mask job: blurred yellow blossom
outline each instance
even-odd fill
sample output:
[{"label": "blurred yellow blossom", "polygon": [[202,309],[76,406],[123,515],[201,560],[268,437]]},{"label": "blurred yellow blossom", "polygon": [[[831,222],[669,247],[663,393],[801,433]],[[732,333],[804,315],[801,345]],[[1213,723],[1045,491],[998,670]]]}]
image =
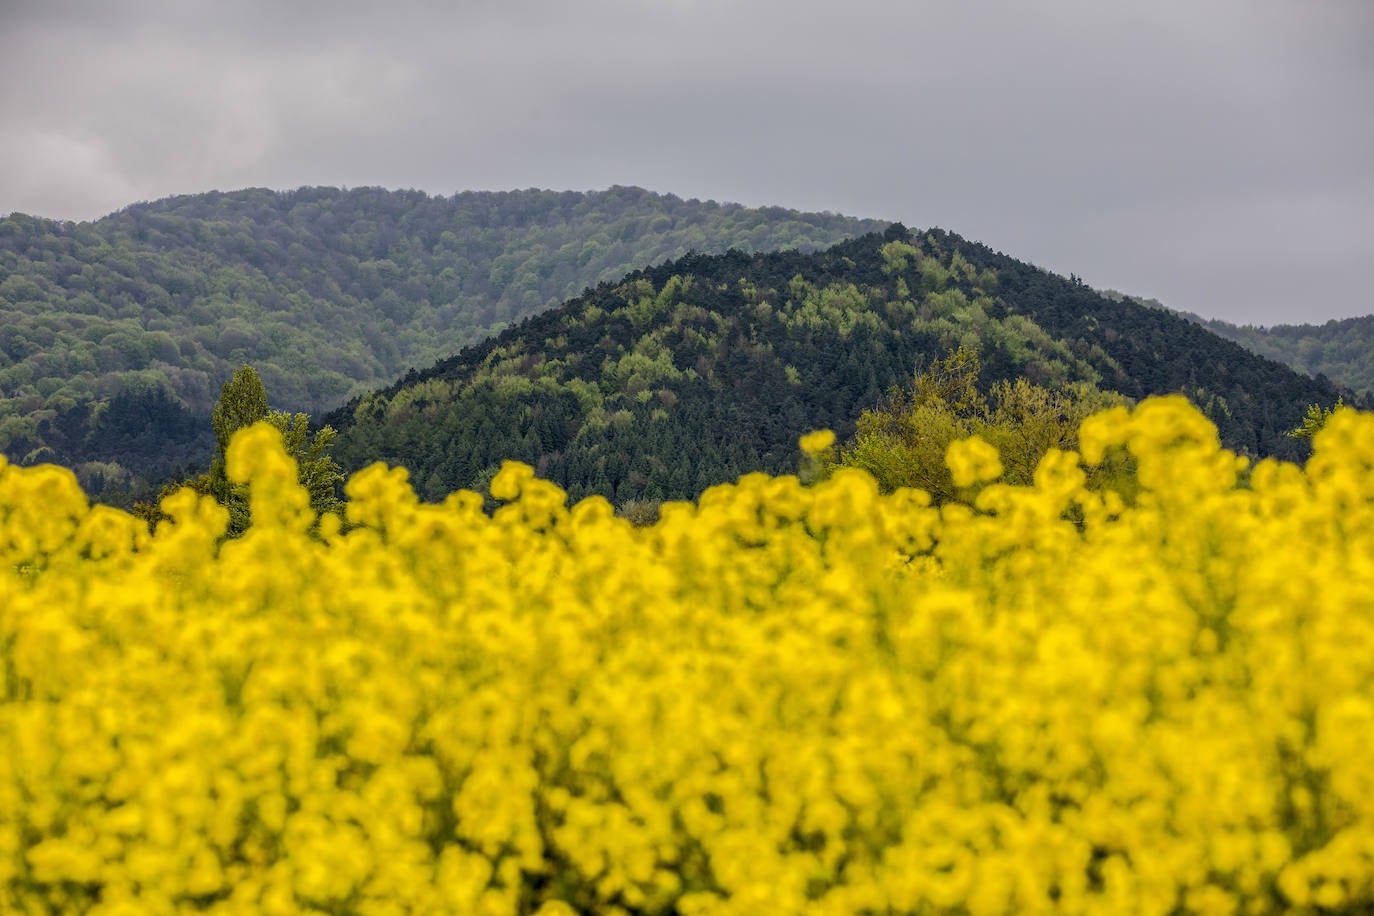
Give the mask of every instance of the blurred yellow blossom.
[{"label": "blurred yellow blossom", "polygon": [[[242,539],[224,541],[225,510],[188,489],[167,497],[157,531],[109,507],[89,507],[69,471],[0,464],[0,913],[698,914],[1057,913],[1369,913],[1374,897],[1374,417],[1341,410],[1316,437],[1307,468],[1263,460],[1250,470],[1219,445],[1210,423],[1179,397],[1090,417],[1081,430],[1082,453],[1050,451],[1028,486],[991,483],[971,502],[936,506],[922,490],[883,495],[867,473],[846,468],[814,486],[755,473],[664,509],[657,524],[635,529],[598,496],[575,505],[526,465],[504,464],[490,490],[504,505],[489,516],[475,492],[422,504],[402,469],[372,466],[348,481],[347,521],[314,531],[279,434],[264,425],[242,431],[229,448],[230,473],[250,486],[253,525]],[[960,486],[996,480],[1000,461],[988,443],[969,439],[948,450]],[[1140,475],[1131,488],[1092,490],[1085,480],[1120,449]],[[834,444],[824,430],[801,437],[808,453]]]},{"label": "blurred yellow blossom", "polygon": [[1002,474],[1003,468],[996,448],[979,436],[975,435],[968,438],[951,443],[946,454],[946,462],[950,470],[954,484],[958,487],[970,487],[977,483],[994,480]]},{"label": "blurred yellow blossom", "polygon": [[836,438],[834,432],[828,429],[814,431],[801,436],[799,440],[799,447],[804,453],[813,454],[823,452],[834,444]]}]

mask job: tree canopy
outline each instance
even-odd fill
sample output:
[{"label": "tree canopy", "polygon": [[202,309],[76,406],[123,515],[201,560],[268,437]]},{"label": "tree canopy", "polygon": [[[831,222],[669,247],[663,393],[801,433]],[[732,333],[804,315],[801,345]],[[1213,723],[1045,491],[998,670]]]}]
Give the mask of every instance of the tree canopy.
[{"label": "tree canopy", "polygon": [[[1090,408],[1097,389],[1137,401],[1151,394],[1185,393],[1217,423],[1227,447],[1252,456],[1303,457],[1308,447],[1283,435],[1310,402],[1335,400],[1335,387],[1254,355],[1169,312],[1104,299],[1091,290],[938,230],[917,234],[895,227],[814,253],[694,255],[608,283],[328,415],[324,420],[341,431],[337,458],[350,471],[378,460],[406,467],[421,494],[436,499],[458,488],[481,488],[505,459],[524,461],[577,498],[599,493],[626,510],[661,500],[692,498],[710,486],[752,471],[785,473],[797,467],[797,435],[811,429],[831,428],[843,441],[854,435],[862,413],[960,347],[977,350],[977,395],[1012,426],[1020,415],[1045,418],[1043,438],[1018,465],[1026,469],[1070,422],[1048,423],[1052,416]],[[1005,441],[1009,465],[1016,467],[1015,442]]]},{"label": "tree canopy", "polygon": [[839,216],[687,200],[628,187],[596,192],[469,192],[448,197],[378,189],[303,188],[289,193],[259,189],[178,197],[133,206],[92,223],[65,223],[17,214],[0,220],[0,450],[17,464],[54,461],[73,467],[92,493],[114,499],[120,489],[137,494],[137,478],[157,479],[179,472],[206,452],[209,411],[220,386],[240,364],[253,363],[283,410],[317,413],[449,355],[533,313],[556,306],[586,288],[689,251],[815,249],[883,225]]},{"label": "tree canopy", "polygon": [[892,390],[882,406],[862,412],[854,436],[836,450],[831,465],[861,468],[870,472],[885,493],[907,486],[927,491],[938,505],[959,498],[966,485],[954,479],[946,457],[952,444],[975,436],[995,449],[999,460],[997,476],[1005,483],[1027,486],[1033,482],[1036,466],[1051,449],[1077,450],[1077,430],[1083,419],[1096,412],[1126,402],[1122,396],[1081,383],[1050,389],[1022,379],[996,381],[985,394],[977,385],[982,363],[973,347],[960,346],[916,376],[909,386]]},{"label": "tree canopy", "polygon": [[1317,404],[1310,405],[1299,426],[1291,430],[1287,434],[1290,438],[1311,440],[1324,428],[1335,412],[1345,407],[1343,398],[1338,398],[1333,408],[1325,409]]},{"label": "tree canopy", "polygon": [[[311,511],[317,516],[339,509],[338,489],[344,482],[342,471],[331,455],[337,432],[327,425],[311,434],[309,417],[303,413],[290,413],[269,408],[265,387],[253,366],[243,365],[223,387],[211,413],[217,450],[207,473],[163,488],[162,497],[184,485],[213,497],[229,511],[228,535],[234,537],[242,534],[252,522],[247,487],[232,481],[227,472],[227,456],[232,439],[237,432],[259,422],[266,421],[281,434],[287,453],[295,459],[299,482],[309,493]],[[153,523],[161,518],[159,510],[149,504],[140,504],[140,514]]]},{"label": "tree canopy", "polygon": [[1328,321],[1321,325],[1279,325],[1271,327],[1239,326],[1219,320],[1205,320],[1204,325],[1216,334],[1239,343],[1256,353],[1284,363],[1312,376],[1323,376],[1361,395],[1374,394],[1374,314],[1358,317]]}]

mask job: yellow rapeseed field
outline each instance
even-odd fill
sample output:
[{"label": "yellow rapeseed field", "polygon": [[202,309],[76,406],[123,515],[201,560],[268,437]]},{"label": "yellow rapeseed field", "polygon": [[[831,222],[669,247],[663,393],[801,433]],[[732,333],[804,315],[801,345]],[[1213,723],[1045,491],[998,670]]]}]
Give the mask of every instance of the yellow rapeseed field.
[{"label": "yellow rapeseed field", "polygon": [[[921,491],[880,495],[870,476],[848,469],[815,486],[756,474],[706,492],[696,504],[667,504],[657,525],[636,530],[597,497],[565,509],[565,495],[521,465],[505,465],[490,489],[505,505],[489,517],[473,492],[422,505],[399,468],[369,467],[348,482],[347,526],[327,517],[318,531],[277,434],[262,424],[238,434],[227,455],[231,477],[251,483],[253,524],[245,537],[221,543],[225,510],[185,489],[169,499],[155,535],[126,513],[87,503],[71,473],[54,467],[0,469],[0,913],[622,914],[1369,913],[1374,906],[1374,417],[1341,410],[1328,423],[1306,468],[1266,461],[1252,467],[1219,447],[1214,428],[1180,397],[1095,415],[1081,428],[1082,455],[1050,453],[1030,488],[1000,486],[996,451],[978,439],[955,445],[947,457],[969,500],[935,509]],[[1083,470],[1123,447],[1133,455],[1139,487],[1088,491]]]}]

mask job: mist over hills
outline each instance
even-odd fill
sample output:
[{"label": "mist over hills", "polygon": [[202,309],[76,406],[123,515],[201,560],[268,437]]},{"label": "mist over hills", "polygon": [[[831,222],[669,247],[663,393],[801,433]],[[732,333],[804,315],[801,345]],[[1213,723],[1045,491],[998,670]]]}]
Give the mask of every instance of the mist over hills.
[{"label": "mist over hills", "polygon": [[90,223],[65,223],[17,214],[0,220],[0,450],[16,462],[54,461],[76,467],[89,490],[125,487],[206,460],[213,445],[207,416],[223,382],[244,362],[256,366],[276,407],[316,413],[444,357],[528,315],[557,305],[585,288],[689,251],[817,249],[886,224],[840,216],[688,200],[628,186],[597,192],[467,192],[448,197],[373,188],[217,191],[137,204]]}]

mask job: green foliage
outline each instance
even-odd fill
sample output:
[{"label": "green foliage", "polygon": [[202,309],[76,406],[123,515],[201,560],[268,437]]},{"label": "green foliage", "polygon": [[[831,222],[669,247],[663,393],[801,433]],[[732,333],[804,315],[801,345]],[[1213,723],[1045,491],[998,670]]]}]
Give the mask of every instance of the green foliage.
[{"label": "green foliage", "polygon": [[1279,361],[1309,375],[1323,376],[1363,397],[1374,393],[1374,315],[1329,321],[1322,325],[1280,325],[1272,327],[1238,326],[1218,320],[1205,321],[1205,326],[1218,335],[1237,342],[1256,353]]},{"label": "green foliage", "polygon": [[1302,373],[1325,379],[1366,399],[1374,392],[1374,315],[1330,320],[1321,325],[1304,324],[1271,326],[1239,325],[1217,319],[1206,319],[1193,314],[1175,312],[1157,300],[1128,295],[1114,290],[1105,290],[1102,295],[1115,301],[1126,301],[1181,315],[1223,338],[1237,343],[1254,353],[1282,363]]},{"label": "green foliage", "polygon": [[222,388],[221,394],[212,411],[212,424],[216,439],[218,475],[223,477],[223,462],[233,433],[260,420],[266,419],[270,412],[265,388],[255,368],[244,364]]},{"label": "green foliage", "polygon": [[331,427],[325,426],[310,434],[310,417],[303,413],[290,414],[283,411],[272,411],[266,419],[282,433],[287,450],[297,461],[299,482],[309,494],[312,511],[318,516],[341,509],[338,491],[345,481],[341,468],[331,455],[338,433]]},{"label": "green foliage", "polygon": [[[798,432],[821,427],[852,436],[861,411],[947,351],[976,347],[982,362],[978,391],[993,404],[1017,395],[995,387],[1018,380],[1055,392],[1083,383],[1132,397],[1183,391],[1196,398],[1231,448],[1247,454],[1299,458],[1303,445],[1285,437],[1284,420],[1339,394],[1327,382],[1304,378],[1162,310],[1117,301],[939,229],[913,235],[900,225],[814,253],[795,250],[750,256],[746,249],[819,246],[865,225],[844,218],[722,206],[618,188],[597,194],[521,192],[440,197],[372,189],[210,194],[137,206],[92,224],[61,224],[20,216],[0,221],[0,448],[17,461],[58,460],[76,467],[89,488],[138,493],[139,478],[185,476],[214,442],[210,413],[222,381],[247,362],[287,411],[318,411],[353,396],[328,422],[342,431],[336,453],[350,469],[381,458],[407,466],[428,498],[468,484],[507,457],[525,460],[578,496],[601,492],[617,503],[686,497],[748,470],[791,471]],[[442,356],[432,368],[364,397],[369,386]],[[669,257],[679,259],[625,277],[625,270]]]},{"label": "green foliage", "polygon": [[[821,247],[882,225],[833,215],[700,202],[623,187],[595,193],[525,191],[432,197],[415,191],[313,188],[281,193],[261,189],[180,197],[134,206],[92,223],[63,223],[17,215],[0,220],[0,451],[21,464],[47,460],[92,468],[85,482],[165,478],[206,452],[207,418],[220,383],[241,364],[252,363],[285,410],[318,413],[477,342],[528,315],[553,307],[597,283],[617,281],[629,271],[689,252]],[[131,386],[140,390],[114,422],[100,423],[103,410]],[[660,304],[651,298],[633,320],[649,321]],[[114,475],[96,469],[121,465]]]},{"label": "green foliage", "polygon": [[982,363],[974,349],[961,346],[917,376],[908,388],[893,389],[882,407],[862,413],[854,437],[839,449],[832,466],[859,467],[872,473],[885,493],[904,486],[926,490],[938,505],[961,497],[946,464],[946,453],[951,443],[976,435],[997,448],[1004,468],[1001,480],[1010,484],[1030,485],[1038,462],[1051,449],[1076,450],[1077,427],[1089,414],[1123,402],[1121,397],[1081,383],[1052,391],[1021,378],[996,382],[985,395],[978,383]]},{"label": "green foliage", "polygon": [[212,424],[216,439],[216,454],[203,486],[196,486],[198,492],[208,493],[228,509],[230,516],[228,535],[233,537],[243,534],[250,522],[247,488],[233,484],[228,478],[226,471],[226,457],[231,438],[235,432],[260,420],[268,419],[270,413],[266,392],[258,374],[251,366],[243,365],[222,388],[220,397],[212,410]]},{"label": "green foliage", "polygon": [[[309,492],[312,510],[318,515],[339,510],[341,506],[337,493],[344,480],[341,469],[331,454],[338,433],[328,425],[310,434],[310,418],[304,414],[269,409],[265,387],[253,366],[244,365],[222,386],[221,395],[213,408],[212,421],[216,442],[216,454],[207,473],[183,482],[165,485],[160,496],[165,496],[182,486],[189,486],[200,494],[212,496],[229,511],[228,536],[240,536],[252,522],[247,487],[230,481],[226,471],[227,450],[235,432],[260,421],[267,421],[281,433],[287,450],[296,460],[299,482]],[[140,502],[135,512],[155,524],[162,516],[155,506]]]},{"label": "green foliage", "polygon": [[1323,409],[1320,405],[1314,404],[1309,406],[1301,424],[1287,433],[1290,438],[1311,440],[1326,425],[1332,415],[1345,406],[1342,398],[1338,398],[1334,406],[1330,409]]},{"label": "green foliage", "polygon": [[660,518],[662,500],[644,500],[632,499],[619,508],[616,515],[627,520],[636,527],[646,527],[657,523]]},{"label": "green foliage", "polygon": [[[875,407],[893,387],[901,390],[874,415],[904,404],[931,440],[902,446],[930,455],[902,456],[893,437],[865,444],[871,469],[894,480],[912,466],[945,470],[943,445],[976,427],[1005,454],[1008,478],[1025,482],[1048,447],[1070,447],[1077,418],[1122,396],[1135,401],[1149,394],[1188,393],[1217,421],[1228,448],[1294,458],[1298,450],[1272,418],[1298,412],[1328,387],[1254,356],[1169,313],[1104,299],[1088,289],[939,231],[915,237],[896,227],[819,252],[689,257],[592,290],[402,382],[354,401],[325,419],[340,430],[338,459],[349,470],[380,460],[408,467],[421,495],[434,500],[459,487],[481,489],[485,476],[505,459],[522,460],[578,498],[599,493],[623,508],[685,498],[749,471],[795,471],[799,433],[831,428],[843,441],[857,433],[864,407]],[[935,371],[937,360],[964,347],[963,356]],[[912,392],[913,366],[925,387]]]}]

